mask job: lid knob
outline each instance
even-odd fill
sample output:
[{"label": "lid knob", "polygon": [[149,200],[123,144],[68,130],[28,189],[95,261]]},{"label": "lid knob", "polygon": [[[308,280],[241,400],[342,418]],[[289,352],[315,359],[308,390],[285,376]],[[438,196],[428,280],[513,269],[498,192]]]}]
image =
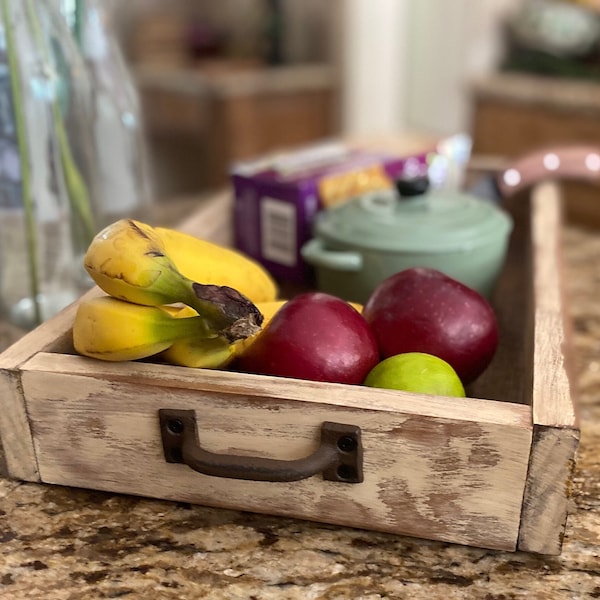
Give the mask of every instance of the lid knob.
[{"label": "lid knob", "polygon": [[417,176],[419,177],[407,178],[400,178],[395,181],[395,186],[398,193],[401,198],[406,198],[423,195],[429,189],[429,178],[426,176]]}]

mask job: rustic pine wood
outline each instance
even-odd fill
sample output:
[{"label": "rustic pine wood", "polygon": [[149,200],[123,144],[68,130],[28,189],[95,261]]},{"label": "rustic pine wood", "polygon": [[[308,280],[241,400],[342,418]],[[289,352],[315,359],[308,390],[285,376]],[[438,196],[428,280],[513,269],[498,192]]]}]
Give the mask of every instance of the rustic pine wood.
[{"label": "rustic pine wood", "polygon": [[233,243],[232,217],[233,205],[233,196],[231,191],[227,190],[218,193],[204,200],[200,208],[178,225],[178,229],[185,232],[204,239],[208,239],[218,244],[230,247]]},{"label": "rustic pine wood", "polygon": [[[124,365],[104,365],[81,358],[40,353],[23,367],[23,389],[28,401],[28,413],[36,433],[35,444],[42,481],[72,485],[290,516],[507,550],[516,548],[522,497],[514,491],[524,489],[531,435],[529,406],[472,399],[457,401],[355,387],[321,384],[239,374],[223,374],[143,364],[132,369]],[[241,481],[204,476],[183,465],[166,464],[162,452],[157,413],[160,408],[195,409],[204,446],[214,452],[291,459],[303,457],[314,451],[318,429],[324,420],[361,426],[365,457],[365,482],[355,485],[325,482],[318,476],[290,484]]]},{"label": "rustic pine wood", "polygon": [[70,333],[75,307],[71,305],[58,315],[27,334],[0,355],[0,440],[3,446],[6,466],[10,475],[18,480],[39,481],[39,476],[30,423],[28,418],[25,398],[22,392],[20,366],[33,355],[51,348],[56,352],[70,345]]},{"label": "rustic pine wood", "polygon": [[515,402],[532,405],[532,368],[533,334],[532,325],[533,299],[530,224],[530,204],[528,195],[520,195],[505,202],[505,207],[512,215],[514,224],[505,264],[494,291],[493,302],[499,330],[499,344],[495,355],[489,367],[467,390],[469,395],[482,398]]},{"label": "rustic pine wood", "polygon": [[561,255],[561,227],[563,207],[559,186],[555,183],[545,182],[535,187],[531,193],[532,211],[532,249],[535,268],[533,281],[535,301],[532,406],[534,433],[527,484],[523,504],[522,526],[519,541],[519,549],[547,554],[560,553],[569,504],[569,489],[579,437],[578,422],[574,392],[571,388],[568,363],[569,325],[566,317],[565,300],[562,293],[564,272]]},{"label": "rustic pine wood", "polygon": [[[537,186],[530,199],[515,199],[509,207],[517,222],[506,266],[494,299],[502,331],[500,350],[489,369],[470,391],[471,398],[455,399],[217,371],[196,370],[151,363],[105,363],[77,356],[70,344],[74,305],[21,340],[0,357],[0,432],[5,446],[10,474],[15,478],[256,511],[498,549],[558,553],[567,512],[569,482],[578,438],[577,420],[569,387],[565,351],[564,303],[560,291],[560,194],[552,184]],[[315,449],[321,421],[330,420],[361,426],[364,445],[365,482],[355,485],[326,482],[317,476],[295,483],[263,483],[209,477],[164,460],[158,422],[159,408],[195,409],[203,446],[214,452],[287,459],[304,457]],[[193,217],[180,225],[182,230],[226,244],[231,242],[231,194],[225,193],[203,203]]]},{"label": "rustic pine wood", "polygon": [[558,184],[547,182],[534,187],[531,195],[534,218],[532,222],[532,242],[534,257],[534,283],[535,305],[534,328],[535,346],[533,370],[533,412],[534,424],[538,425],[558,427],[577,427],[578,423],[575,405],[568,372],[568,328],[563,291],[564,270],[561,253],[561,239],[562,203]]},{"label": "rustic pine wood", "polygon": [[529,552],[552,555],[560,554],[569,507],[572,475],[575,465],[575,458],[579,440],[579,431],[572,428],[556,428],[536,425],[534,429],[533,443],[523,505],[522,521],[517,549]]}]

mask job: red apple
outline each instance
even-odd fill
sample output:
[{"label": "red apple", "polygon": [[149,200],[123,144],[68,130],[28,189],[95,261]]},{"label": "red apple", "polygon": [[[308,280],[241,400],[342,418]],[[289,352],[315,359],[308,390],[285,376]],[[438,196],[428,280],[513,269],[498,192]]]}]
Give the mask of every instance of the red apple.
[{"label": "red apple", "polygon": [[255,341],[238,360],[235,367],[241,371],[326,382],[361,384],[370,370],[377,364],[380,358],[375,338],[368,324],[358,311],[340,298],[320,292],[308,292],[292,298],[278,311]]},{"label": "red apple", "polygon": [[449,363],[455,370],[464,384],[474,381],[487,367],[495,354],[498,342],[498,330],[494,310],[486,299],[476,291],[437,270],[417,267],[401,271],[389,277],[378,285],[365,304],[363,315],[373,330],[383,358],[409,352],[421,352],[435,355]]}]

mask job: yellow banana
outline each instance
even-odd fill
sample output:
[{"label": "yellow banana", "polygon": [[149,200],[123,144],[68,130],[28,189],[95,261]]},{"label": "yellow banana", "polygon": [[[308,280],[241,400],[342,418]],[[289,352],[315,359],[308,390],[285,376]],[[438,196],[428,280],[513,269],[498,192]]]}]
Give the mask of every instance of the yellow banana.
[{"label": "yellow banana", "polygon": [[221,246],[172,229],[155,227],[156,233],[164,245],[166,252],[181,273],[192,280],[210,284],[232,287],[255,303],[274,301],[277,296],[277,287],[272,277],[261,265],[238,251]]},{"label": "yellow banana", "polygon": [[362,314],[363,309],[364,307],[362,304],[353,302],[348,302],[348,304],[350,304],[358,312]]},{"label": "yellow banana", "polygon": [[[178,339],[161,354],[162,359],[171,364],[196,368],[226,368],[236,357],[240,356],[257,340],[262,330],[242,340],[232,343],[220,336],[216,338],[207,340],[190,337]],[[255,304],[262,314],[264,319],[262,325],[263,329],[286,302],[285,300],[264,301]],[[179,318],[194,316],[195,311],[187,306],[182,307],[161,307],[170,314]],[[363,305],[349,302],[358,312],[362,312]]]},{"label": "yellow banana", "polygon": [[221,336],[211,339],[188,338],[177,340],[162,352],[161,357],[165,362],[174,365],[198,368],[203,368],[216,369],[225,368],[235,357],[235,347],[238,343],[231,343],[226,339]]},{"label": "yellow banana", "polygon": [[192,335],[198,339],[209,339],[217,337],[204,318],[196,314],[187,318],[177,318],[158,307],[145,306],[124,301],[108,296],[102,296],[80,301],[75,317],[73,328],[73,339],[75,350],[82,355],[109,361],[135,360],[155,355],[169,347],[175,340]]},{"label": "yellow banana", "polygon": [[[162,352],[161,358],[170,364],[198,368],[223,368],[233,359],[235,344],[221,336],[210,339],[204,339],[196,337],[188,337],[177,340]],[[197,314],[190,306],[177,307],[169,306],[162,306],[161,309],[174,317],[181,319],[192,317]]]},{"label": "yellow banana", "polygon": [[[144,223],[128,219],[122,219],[110,225],[96,235],[90,244],[84,258],[85,268],[99,287],[113,297],[142,305],[155,306],[180,302],[191,306],[203,317],[209,320],[213,328],[232,341],[248,337],[259,329],[261,317],[253,303],[236,289],[227,286],[195,281],[183,275],[177,268],[156,229]],[[201,254],[195,257],[200,264],[205,260]]]},{"label": "yellow banana", "polygon": [[[235,358],[247,350],[260,334],[259,332],[245,339],[232,343],[221,336],[208,340],[200,339],[196,337],[188,337],[177,340],[160,355],[167,362],[171,364],[196,368],[225,368]],[[256,303],[264,318],[263,327],[267,324],[277,311],[285,304],[285,300]],[[179,318],[187,318],[196,313],[190,308],[186,306],[181,308],[163,307],[170,314]]]}]

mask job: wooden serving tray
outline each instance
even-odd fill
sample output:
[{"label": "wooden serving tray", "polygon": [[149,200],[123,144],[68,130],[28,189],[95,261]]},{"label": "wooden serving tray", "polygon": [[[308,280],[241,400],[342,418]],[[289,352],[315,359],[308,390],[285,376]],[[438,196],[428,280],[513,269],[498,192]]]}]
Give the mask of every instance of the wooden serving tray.
[{"label": "wooden serving tray", "polygon": [[[567,513],[571,478],[579,435],[577,417],[569,384],[560,262],[561,200],[558,186],[545,182],[509,206],[516,223],[506,263],[494,301],[502,333],[498,354],[484,375],[468,391],[470,398],[460,399],[220,371],[198,370],[146,362],[105,363],[75,355],[71,341],[71,328],[76,306],[71,306],[30,333],[0,355],[0,429],[9,475],[22,480],[89,488],[285,516],[489,548],[559,554]],[[230,197],[223,195],[214,198],[185,223],[184,230],[224,243],[230,242]],[[159,420],[164,411],[185,411],[182,418]],[[202,473],[178,462],[185,453]],[[269,478],[275,473],[284,481],[251,480],[246,477]],[[178,447],[183,427],[192,437]]]}]

